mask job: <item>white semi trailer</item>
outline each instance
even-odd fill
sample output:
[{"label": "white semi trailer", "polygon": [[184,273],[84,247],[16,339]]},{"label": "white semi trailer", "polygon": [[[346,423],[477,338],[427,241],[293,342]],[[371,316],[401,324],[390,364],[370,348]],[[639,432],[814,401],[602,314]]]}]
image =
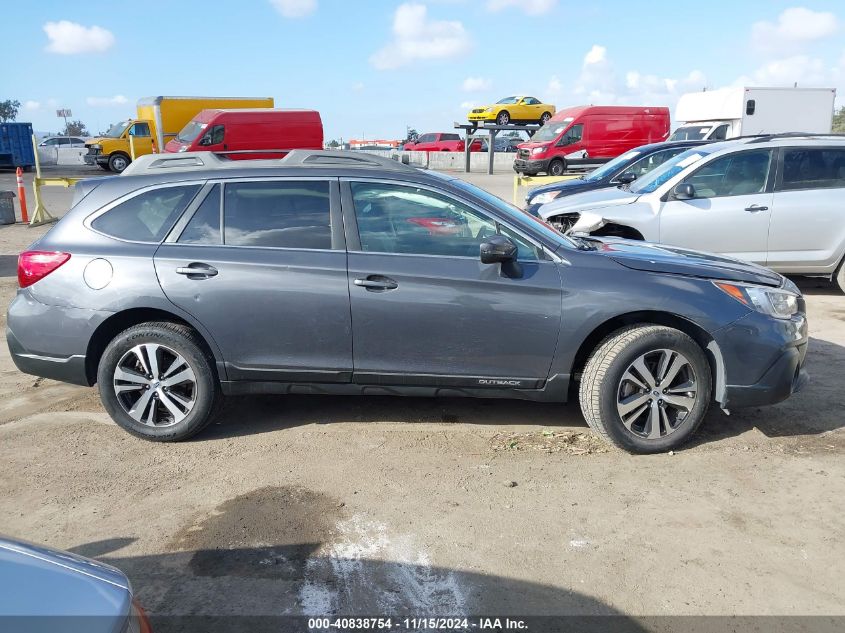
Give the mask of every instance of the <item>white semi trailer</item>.
[{"label": "white semi trailer", "polygon": [[835,88],[771,88],[732,87],[715,90],[683,94],[678,101],[675,120],[681,123],[668,140],[722,140],[741,136],[795,132],[822,134],[831,132],[834,109]]}]

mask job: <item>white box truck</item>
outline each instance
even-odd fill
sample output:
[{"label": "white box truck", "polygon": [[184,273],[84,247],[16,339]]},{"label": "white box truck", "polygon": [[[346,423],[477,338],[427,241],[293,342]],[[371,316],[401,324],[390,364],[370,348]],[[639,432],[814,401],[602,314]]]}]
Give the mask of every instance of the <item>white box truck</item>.
[{"label": "white box truck", "polygon": [[715,90],[683,94],[678,101],[675,120],[681,123],[668,140],[722,140],[742,136],[796,132],[822,134],[831,132],[834,109],[835,88],[771,88],[732,87]]}]

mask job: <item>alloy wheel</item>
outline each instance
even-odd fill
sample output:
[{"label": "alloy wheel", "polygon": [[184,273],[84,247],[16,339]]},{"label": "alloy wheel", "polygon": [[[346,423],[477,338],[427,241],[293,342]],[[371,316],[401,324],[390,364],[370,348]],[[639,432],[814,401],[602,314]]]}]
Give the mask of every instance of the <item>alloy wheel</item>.
[{"label": "alloy wheel", "polygon": [[697,401],[697,380],[694,369],[688,359],[677,351],[666,349],[658,349],[641,355],[631,363],[621,377],[617,390],[617,411],[623,424],[630,432],[647,439],[659,439],[676,431],[690,415]]},{"label": "alloy wheel", "polygon": [[127,351],[116,365],[113,380],[113,388],[118,401],[126,413],[139,423],[154,427],[172,426],[184,420],[193,408],[197,398],[197,381],[194,371],[187,361],[176,351],[166,346],[153,343],[145,343],[136,346]]}]

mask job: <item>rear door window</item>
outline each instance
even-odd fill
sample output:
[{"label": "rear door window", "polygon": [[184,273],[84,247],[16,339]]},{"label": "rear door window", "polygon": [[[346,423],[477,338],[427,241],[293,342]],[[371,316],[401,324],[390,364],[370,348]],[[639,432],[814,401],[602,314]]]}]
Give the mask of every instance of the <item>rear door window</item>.
[{"label": "rear door window", "polygon": [[778,189],[782,191],[812,189],[845,188],[845,149],[827,148],[790,148],[783,151],[783,166],[781,180]]},{"label": "rear door window", "polygon": [[142,192],[117,205],[96,218],[91,223],[92,228],[109,236],[124,240],[155,243],[162,241],[199,190],[201,185],[181,185],[169,187],[161,187]]},{"label": "rear door window", "polygon": [[178,240],[179,243],[188,244],[204,244],[213,245],[221,243],[221,234],[220,230],[221,220],[221,185],[217,184],[206,196],[182,233]]},{"label": "rear door window", "polygon": [[274,181],[226,183],[224,191],[224,244],[234,246],[267,247],[305,249],[331,249],[330,193],[328,181],[285,181]]}]

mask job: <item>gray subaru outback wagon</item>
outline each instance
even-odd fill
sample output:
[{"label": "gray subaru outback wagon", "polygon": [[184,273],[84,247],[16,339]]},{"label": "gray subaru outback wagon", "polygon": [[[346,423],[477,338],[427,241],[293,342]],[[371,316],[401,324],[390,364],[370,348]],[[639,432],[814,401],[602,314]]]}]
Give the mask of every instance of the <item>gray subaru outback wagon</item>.
[{"label": "gray subaru outback wagon", "polygon": [[563,403],[577,392],[587,423],[612,444],[635,453],[666,451],[690,439],[714,401],[726,409],[780,402],[803,385],[807,334],[804,300],[794,284],[770,270],[725,257],[623,239],[566,237],[541,221],[464,181],[362,153],[295,151],[282,160],[233,161],[207,153],[144,156],[119,176],[79,182],[72,209],[19,259],[20,290],[9,308],[7,338],[14,361],[23,372],[83,385],[98,384],[103,404],[115,421],[131,433],[155,441],[181,440],[196,434],[215,417],[224,395],[311,393],[499,397]]}]

